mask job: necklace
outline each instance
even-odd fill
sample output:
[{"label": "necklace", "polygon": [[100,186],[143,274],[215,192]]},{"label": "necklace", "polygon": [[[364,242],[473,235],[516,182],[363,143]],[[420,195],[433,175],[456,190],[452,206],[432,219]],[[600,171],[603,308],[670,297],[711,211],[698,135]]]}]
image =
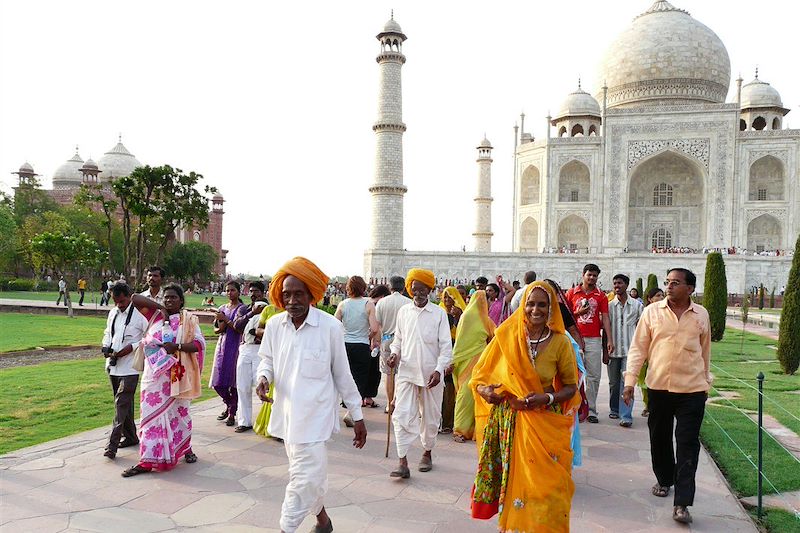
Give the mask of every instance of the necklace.
[{"label": "necklace", "polygon": [[[540,344],[548,339],[551,335],[551,330],[548,328],[543,328],[540,332],[537,340],[535,341],[529,338],[528,337],[528,341],[529,357],[535,370],[536,364],[535,362],[538,355],[538,350]],[[544,329],[547,329],[547,333],[545,337],[544,333]],[[526,334],[527,337],[527,331]]]}]

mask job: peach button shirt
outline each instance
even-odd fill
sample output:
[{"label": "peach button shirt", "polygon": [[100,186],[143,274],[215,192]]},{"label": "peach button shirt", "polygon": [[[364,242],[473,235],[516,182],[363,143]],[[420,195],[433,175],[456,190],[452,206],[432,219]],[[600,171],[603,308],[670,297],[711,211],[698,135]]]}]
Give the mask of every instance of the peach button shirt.
[{"label": "peach button shirt", "polygon": [[629,350],[625,375],[625,386],[634,386],[644,361],[648,361],[646,384],[649,389],[681,393],[708,391],[713,380],[709,370],[710,362],[710,323],[707,309],[693,302],[678,320],[665,299],[646,307],[638,324]]}]

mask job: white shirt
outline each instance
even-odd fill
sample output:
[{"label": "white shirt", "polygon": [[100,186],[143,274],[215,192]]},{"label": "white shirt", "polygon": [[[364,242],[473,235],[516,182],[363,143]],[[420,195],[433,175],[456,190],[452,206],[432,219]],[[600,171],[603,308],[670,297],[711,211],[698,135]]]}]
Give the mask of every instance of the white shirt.
[{"label": "white shirt", "polygon": [[515,312],[521,304],[521,300],[528,285],[529,284],[525,284],[518,289],[514,294],[510,303],[511,312]]},{"label": "white shirt", "polygon": [[625,304],[622,304],[617,295],[609,304],[609,318],[611,325],[614,351],[609,357],[616,358],[627,357],[628,352],[635,333],[638,322],[642,315],[644,307],[638,300],[630,297],[627,298]]},{"label": "white shirt", "polygon": [[[120,311],[116,305],[110,310],[102,342],[102,346],[110,346],[115,352],[120,350],[129,344],[135,349],[145,334],[148,326],[148,321],[131,303],[125,311]],[[133,353],[118,358],[116,366],[109,366],[109,359],[105,357],[105,366],[110,375],[121,376],[135,375],[140,373],[132,367]],[[130,311],[131,319],[126,327],[125,323]],[[114,334],[112,339],[112,324],[114,328]]]},{"label": "white shirt", "polygon": [[62,278],[58,283],[59,291],[63,292],[66,288],[66,283]]},{"label": "white shirt", "polygon": [[163,305],[164,291],[162,287],[159,287],[159,290],[156,296],[152,296],[149,287],[144,291],[139,294],[144,296],[162,305]]},{"label": "white shirt", "polygon": [[282,438],[288,444],[303,444],[329,440],[333,432],[339,430],[338,407],[341,396],[354,421],[363,419],[361,408],[362,399],[351,374],[345,349],[343,325],[336,318],[314,307],[310,307],[306,321],[296,329],[287,311],[280,313],[268,319],[259,352],[262,359],[257,371],[257,379],[263,376],[275,386],[273,407],[267,431],[275,437]]},{"label": "white shirt", "polygon": [[398,381],[407,381],[419,386],[425,386],[434,371],[439,371],[442,381],[444,377],[444,370],[452,361],[452,346],[449,321],[443,309],[429,301],[425,307],[419,308],[413,302],[404,306],[398,311],[394,338],[391,344],[391,353],[399,355],[400,362],[397,375]]},{"label": "white shirt", "polygon": [[399,292],[393,292],[392,294],[379,300],[376,306],[376,317],[382,328],[382,335],[390,335],[394,334],[396,327],[396,319],[399,309],[413,301]]}]

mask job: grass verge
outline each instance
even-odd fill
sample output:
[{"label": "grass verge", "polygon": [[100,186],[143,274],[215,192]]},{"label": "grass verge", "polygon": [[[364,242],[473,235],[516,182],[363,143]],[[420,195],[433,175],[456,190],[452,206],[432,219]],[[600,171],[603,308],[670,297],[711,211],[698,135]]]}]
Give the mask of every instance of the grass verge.
[{"label": "grass verge", "polygon": [[[93,345],[100,346],[107,318],[95,317],[77,316],[71,319],[66,316],[16,313],[0,313],[0,355],[4,352],[34,349],[40,347]],[[201,329],[206,337],[213,337],[213,327],[208,324],[202,324]]]},{"label": "grass verge", "polygon": [[[110,425],[114,414],[113,397],[109,380],[103,366],[102,357],[94,359],[48,363],[0,370],[0,389],[3,393],[0,397],[0,454],[106,425]],[[203,394],[197,401],[213,397],[217,394],[207,387],[216,343],[208,343],[202,380]],[[138,418],[140,412],[136,401],[135,411]]]},{"label": "grass verge", "polygon": [[[58,298],[58,292],[52,291],[0,291],[0,299],[10,299],[40,301],[51,301],[55,303]],[[185,294],[186,303],[186,307],[191,309],[202,308],[202,301],[206,295],[202,294]],[[95,305],[100,303],[101,296],[99,291],[87,291],[85,295],[84,305]],[[223,295],[214,296],[217,308],[227,302],[227,297]],[[80,296],[78,292],[74,290],[70,290],[70,297],[74,305],[77,306]]]}]

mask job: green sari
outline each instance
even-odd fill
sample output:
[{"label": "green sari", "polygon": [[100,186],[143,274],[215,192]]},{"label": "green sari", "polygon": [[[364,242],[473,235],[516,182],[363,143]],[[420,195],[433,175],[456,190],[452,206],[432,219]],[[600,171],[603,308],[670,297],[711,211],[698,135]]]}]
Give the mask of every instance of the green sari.
[{"label": "green sari", "polygon": [[485,291],[476,291],[471,298],[458,324],[455,344],[453,350],[453,374],[457,392],[455,410],[454,435],[469,440],[473,440],[475,428],[474,399],[472,389],[468,385],[473,369],[494,333],[494,324],[488,316],[488,303],[486,298]]}]

